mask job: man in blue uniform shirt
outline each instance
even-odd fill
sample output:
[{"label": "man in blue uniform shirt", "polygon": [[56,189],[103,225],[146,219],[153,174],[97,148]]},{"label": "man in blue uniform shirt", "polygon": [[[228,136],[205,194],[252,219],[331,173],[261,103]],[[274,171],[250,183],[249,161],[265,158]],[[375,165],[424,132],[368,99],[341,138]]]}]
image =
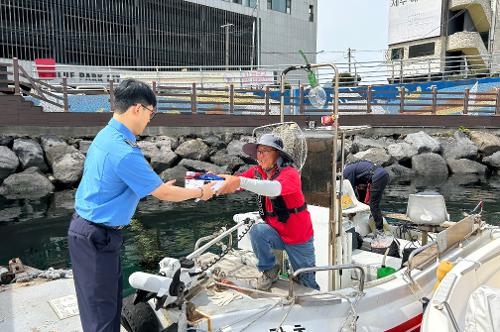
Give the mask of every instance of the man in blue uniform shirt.
[{"label": "man in blue uniform shirt", "polygon": [[114,93],[115,101],[113,118],[109,122],[95,137],[87,153],[82,179],[76,193],[75,202],[75,211],[68,232],[68,243],[82,327],[84,331],[119,331],[122,300],[122,279],[120,253],[123,241],[121,229],[129,223],[141,198],[151,195],[161,200],[172,201],[180,201],[198,198],[204,200],[210,199],[214,194],[210,183],[201,188],[190,189],[174,186],[175,180],[164,183],[148,164],[136,142],[136,136],[141,134],[155,114],[156,98],[151,88],[144,83],[131,79],[127,79],[119,84]]}]

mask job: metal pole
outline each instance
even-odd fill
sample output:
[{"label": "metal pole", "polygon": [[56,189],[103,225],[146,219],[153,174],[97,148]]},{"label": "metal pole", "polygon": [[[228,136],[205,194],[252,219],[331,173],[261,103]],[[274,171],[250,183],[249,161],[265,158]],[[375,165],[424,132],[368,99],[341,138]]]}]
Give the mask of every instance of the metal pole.
[{"label": "metal pole", "polygon": [[253,70],[254,57],[255,51],[255,32],[256,26],[255,20],[252,25],[252,46],[251,53],[250,66],[250,70]]},{"label": "metal pole", "polygon": [[400,77],[399,82],[400,84],[403,83],[403,59],[401,59],[400,62]]},{"label": "metal pole", "polygon": [[348,48],[348,60],[349,74],[351,74],[351,48]]},{"label": "metal pole", "polygon": [[14,94],[17,95],[21,95],[20,88],[20,84],[19,65],[18,58],[14,57],[16,58],[13,58],[13,75],[15,87],[14,90]]},{"label": "metal pole", "polygon": [[64,112],[68,112],[69,108],[68,100],[67,87],[67,77],[63,77],[62,79],[63,91],[63,108]]},{"label": "metal pole", "polygon": [[230,70],[229,69],[229,28],[234,25],[232,23],[228,23],[226,24],[221,26],[221,28],[225,28],[225,63],[226,71]]},{"label": "metal pole", "polygon": [[225,59],[226,71],[230,70],[229,69],[229,26],[226,26],[225,29],[226,30],[225,33]]},{"label": "metal pole", "polygon": [[282,72],[280,84],[280,122],[284,123],[284,82],[286,74],[286,70]]},{"label": "metal pole", "polygon": [[437,113],[437,88],[438,87],[434,86],[432,88],[432,113],[435,114]]},{"label": "metal pole", "polygon": [[464,115],[468,114],[468,108],[469,102],[470,90],[471,89],[468,88],[464,89],[463,109],[463,113]]},{"label": "metal pole", "polygon": [[[329,221],[330,227],[331,245],[329,253],[329,263],[333,265],[337,265],[336,256],[337,232],[342,219],[341,214],[342,213],[340,201],[342,189],[342,182],[339,183],[339,195],[337,195],[336,181],[337,177],[337,156],[338,152],[337,145],[338,131],[340,124],[338,115],[339,95],[339,74],[338,69],[334,64],[329,65],[334,69],[335,75],[335,85],[333,109],[332,112],[336,122],[332,126],[333,130],[332,151],[332,177],[331,200],[330,214]],[[329,279],[330,282],[329,289],[335,290],[337,285],[337,277],[338,273],[333,273]]]},{"label": "metal pole", "polygon": [[260,19],[260,0],[258,0],[257,3],[257,18],[256,23],[257,39],[256,37],[257,43],[257,68],[259,68],[261,64],[261,41],[260,34],[261,36]]},{"label": "metal pole", "polygon": [[114,81],[111,79],[108,80],[109,86],[109,94],[110,108],[110,112],[113,112],[114,110]]},{"label": "metal pole", "polygon": [[496,92],[495,107],[495,115],[500,115],[500,88],[496,88]]}]

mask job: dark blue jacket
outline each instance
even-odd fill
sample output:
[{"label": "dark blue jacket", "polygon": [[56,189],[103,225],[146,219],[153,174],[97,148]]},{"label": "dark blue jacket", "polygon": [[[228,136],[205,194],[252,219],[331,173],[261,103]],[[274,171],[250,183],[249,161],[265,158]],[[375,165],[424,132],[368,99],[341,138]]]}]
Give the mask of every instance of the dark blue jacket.
[{"label": "dark blue jacket", "polygon": [[376,180],[386,175],[387,173],[384,168],[376,165],[369,161],[364,160],[357,162],[351,163],[346,165],[343,172],[343,175],[345,179],[349,180],[353,188],[360,184],[364,184],[376,182]]}]

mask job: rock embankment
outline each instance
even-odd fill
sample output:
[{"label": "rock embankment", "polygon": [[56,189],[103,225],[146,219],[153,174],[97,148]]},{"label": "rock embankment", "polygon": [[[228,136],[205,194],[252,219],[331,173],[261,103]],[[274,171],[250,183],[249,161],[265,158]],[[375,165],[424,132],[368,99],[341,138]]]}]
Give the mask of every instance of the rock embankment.
[{"label": "rock embankment", "polygon": [[[57,190],[77,187],[83,172],[85,157],[91,143],[91,139],[71,138],[65,139],[52,135],[45,135],[38,137],[20,137],[0,136],[0,194],[9,198],[42,197]],[[248,163],[253,163],[241,151],[242,144],[253,139],[243,134],[229,134],[224,136],[211,135],[204,137],[183,136],[177,137],[160,136],[152,137],[144,137],[137,142],[146,159],[163,180],[177,179],[182,186],[186,170],[217,173],[229,173],[240,172],[247,168]]]},{"label": "rock embankment", "polygon": [[[429,135],[423,131],[404,135],[393,135],[377,137],[366,137],[359,135],[350,138],[346,145],[347,162],[368,159],[384,167],[388,170],[392,180],[410,180],[416,177],[431,179],[434,183],[445,179],[452,175],[467,176],[471,175],[484,176],[497,172],[500,168],[500,137],[488,132],[476,131],[457,131],[444,134]],[[0,135],[0,195],[11,198],[41,197],[58,190],[76,187],[81,179],[85,158],[92,138],[69,138],[65,139],[52,135],[46,135],[38,137],[13,137]],[[146,159],[163,180],[177,179],[179,185],[182,185],[186,170],[219,173],[232,173],[244,171],[253,161],[248,159],[242,152],[242,145],[253,139],[247,134],[232,133],[228,134],[199,136],[191,135],[175,137],[163,136],[143,137],[137,142]]]}]

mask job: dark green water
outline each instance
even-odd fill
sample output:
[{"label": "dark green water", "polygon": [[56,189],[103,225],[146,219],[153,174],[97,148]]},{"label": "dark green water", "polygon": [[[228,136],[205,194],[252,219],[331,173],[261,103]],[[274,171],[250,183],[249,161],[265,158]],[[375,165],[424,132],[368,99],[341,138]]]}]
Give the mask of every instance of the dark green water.
[{"label": "dark green water", "polygon": [[[152,197],[140,202],[135,218],[139,220],[142,231],[124,230],[125,239],[123,257],[124,280],[128,279],[129,274],[139,269],[156,269],[156,261],[163,256],[181,257],[191,252],[195,242],[198,238],[211,234],[222,226],[232,224],[232,217],[235,213],[255,210],[254,201],[250,193],[240,193],[225,197],[220,197],[208,202],[192,202],[174,203],[160,202]],[[74,191],[65,191],[39,199],[8,200],[0,196],[0,265],[5,265],[11,257],[20,257],[25,264],[44,269],[51,267],[69,267],[66,234],[73,207]],[[483,219],[492,224],[500,225],[500,199],[498,195],[500,184],[500,177],[484,179],[457,177],[438,185],[430,186],[418,180],[407,184],[389,184],[384,197],[383,209],[392,212],[405,213],[408,194],[430,188],[440,191],[446,199],[448,210],[454,220],[460,217],[463,211],[467,211],[473,208],[479,200],[484,200],[485,204]],[[132,292],[128,287],[128,282],[125,282],[126,294]]]}]

